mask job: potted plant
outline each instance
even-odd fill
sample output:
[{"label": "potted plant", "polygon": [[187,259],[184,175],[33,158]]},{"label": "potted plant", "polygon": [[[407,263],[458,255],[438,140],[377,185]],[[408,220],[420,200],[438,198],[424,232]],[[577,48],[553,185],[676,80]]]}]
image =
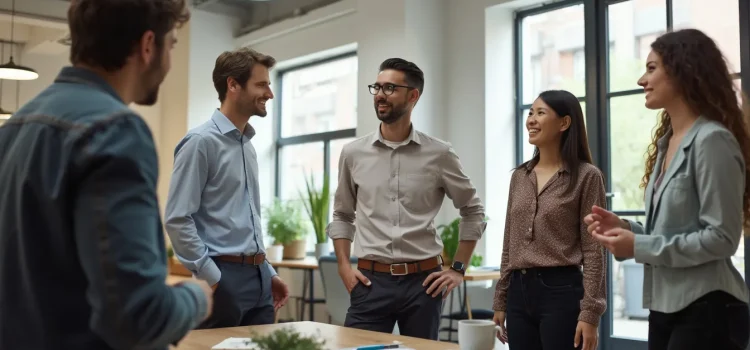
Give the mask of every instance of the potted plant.
[{"label": "potted plant", "polygon": [[267,233],[274,239],[273,246],[266,248],[266,257],[270,262],[279,261],[282,259],[304,259],[306,251],[304,238],[306,230],[302,213],[297,203],[290,201],[285,201],[275,198],[272,204],[265,208],[266,225]]},{"label": "potted plant", "polygon": [[[440,237],[443,243],[443,251],[441,255],[445,266],[449,266],[452,264],[454,256],[459,244],[459,230],[460,218],[456,218],[448,224],[437,226],[441,230]],[[471,266],[481,266],[482,256],[476,255],[472,255],[471,259],[468,265]],[[488,217],[483,220],[487,221]]]},{"label": "potted plant", "polygon": [[459,241],[459,228],[460,218],[456,218],[447,225],[441,225],[437,228],[441,230],[440,237],[443,243],[443,251],[441,256],[443,260],[444,266],[451,266],[454,255],[458,247]]},{"label": "potted plant", "polygon": [[252,338],[252,342],[256,345],[253,349],[258,350],[325,350],[325,341],[317,339],[320,337],[310,336],[304,336],[298,332],[291,328],[282,328],[264,336],[261,336],[257,334],[251,334]]},{"label": "potted plant", "polygon": [[329,213],[330,194],[329,185],[329,179],[327,175],[324,176],[322,189],[318,190],[314,189],[315,183],[313,175],[311,174],[306,180],[306,196],[301,195],[308,215],[312,224],[316,239],[315,255],[318,259],[322,256],[330,254],[330,250],[326,231],[326,227],[328,223]]}]

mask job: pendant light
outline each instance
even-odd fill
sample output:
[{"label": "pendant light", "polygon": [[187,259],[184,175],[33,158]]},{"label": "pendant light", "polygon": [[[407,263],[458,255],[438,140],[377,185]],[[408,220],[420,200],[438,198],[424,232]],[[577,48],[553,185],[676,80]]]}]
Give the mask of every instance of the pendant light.
[{"label": "pendant light", "polygon": [[33,80],[38,78],[38,74],[34,69],[16,64],[13,59],[13,40],[14,36],[15,0],[12,1],[11,22],[11,52],[9,62],[0,65],[0,79],[19,80]]},{"label": "pendant light", "polygon": [[[10,118],[12,114],[12,112],[4,110],[2,107],[3,87],[3,79],[0,79],[0,120],[6,120]],[[0,43],[0,59],[1,61],[4,57],[4,49],[5,45],[4,43]]]}]

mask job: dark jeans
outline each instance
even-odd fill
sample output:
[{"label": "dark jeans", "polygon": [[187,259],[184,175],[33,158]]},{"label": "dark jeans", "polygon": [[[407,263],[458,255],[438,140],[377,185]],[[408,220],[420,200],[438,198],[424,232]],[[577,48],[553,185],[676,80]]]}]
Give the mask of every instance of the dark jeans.
[{"label": "dark jeans", "polygon": [[380,273],[362,269],[360,271],[372,282],[369,287],[359,283],[353,288],[350,295],[351,305],[348,310],[344,326],[355,328],[392,334],[396,321],[401,335],[434,340],[438,340],[438,335],[442,306],[442,295],[435,298],[425,292],[428,287],[421,286],[425,279],[430,273],[440,271],[441,267],[428,271],[401,276],[394,276],[388,273]]},{"label": "dark jeans", "polygon": [[234,263],[215,260],[222,274],[214,295],[213,314],[197,328],[199,329],[233,327],[251,325],[270,324],[274,323],[275,315],[271,290],[271,277],[266,266],[260,266]]},{"label": "dark jeans", "polygon": [[650,311],[649,320],[649,350],[708,349],[737,350],[743,350],[747,348],[750,335],[750,311],[747,304],[722,291],[716,291],[705,295],[682,310],[674,313],[665,313]]},{"label": "dark jeans", "polygon": [[574,266],[552,267],[534,268],[512,271],[511,280],[508,291],[507,298],[506,322],[508,337],[508,344],[511,349],[530,350],[576,349],[573,345],[580,311],[580,302],[583,297],[583,285],[582,274],[578,267]]}]

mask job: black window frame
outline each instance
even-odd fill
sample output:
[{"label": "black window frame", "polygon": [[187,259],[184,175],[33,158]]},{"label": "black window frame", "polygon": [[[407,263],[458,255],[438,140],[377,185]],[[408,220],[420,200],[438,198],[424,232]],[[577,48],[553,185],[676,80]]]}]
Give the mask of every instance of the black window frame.
[{"label": "black window frame", "polygon": [[356,127],[347,129],[343,129],[317,133],[299,135],[288,137],[282,137],[282,123],[283,113],[282,109],[283,99],[283,78],[285,74],[303,69],[357,56],[357,51],[347,51],[349,52],[331,56],[301,64],[277,70],[275,82],[276,82],[278,94],[275,100],[274,111],[275,118],[274,129],[275,149],[274,196],[280,199],[281,191],[282,170],[280,167],[282,149],[288,146],[311,143],[322,142],[324,150],[323,154],[324,160],[324,178],[328,180],[330,186],[330,175],[331,171],[330,156],[330,142],[341,139],[352,138],[356,136]]}]

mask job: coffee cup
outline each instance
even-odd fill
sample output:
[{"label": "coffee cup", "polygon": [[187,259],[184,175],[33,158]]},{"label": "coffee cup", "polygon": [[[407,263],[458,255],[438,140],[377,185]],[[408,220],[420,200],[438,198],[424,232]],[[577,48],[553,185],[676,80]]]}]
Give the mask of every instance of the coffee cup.
[{"label": "coffee cup", "polygon": [[462,320],[458,322],[458,339],[460,350],[491,350],[494,348],[497,331],[499,331],[500,327],[490,320]]}]

